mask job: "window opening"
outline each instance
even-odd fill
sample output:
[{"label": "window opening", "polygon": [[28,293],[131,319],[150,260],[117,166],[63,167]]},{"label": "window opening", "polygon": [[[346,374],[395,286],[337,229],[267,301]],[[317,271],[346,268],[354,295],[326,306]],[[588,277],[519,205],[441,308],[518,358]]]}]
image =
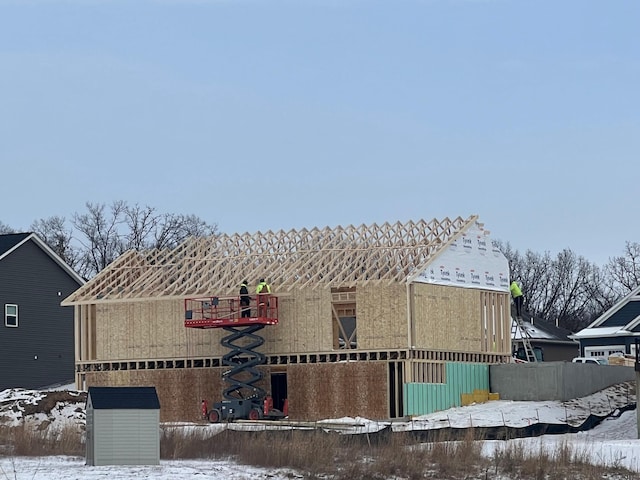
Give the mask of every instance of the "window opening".
[{"label": "window opening", "polygon": [[340,349],[357,349],[357,327],[356,304],[356,287],[341,287],[339,288],[332,288],[331,292],[332,296],[333,338],[333,348],[337,350]]}]

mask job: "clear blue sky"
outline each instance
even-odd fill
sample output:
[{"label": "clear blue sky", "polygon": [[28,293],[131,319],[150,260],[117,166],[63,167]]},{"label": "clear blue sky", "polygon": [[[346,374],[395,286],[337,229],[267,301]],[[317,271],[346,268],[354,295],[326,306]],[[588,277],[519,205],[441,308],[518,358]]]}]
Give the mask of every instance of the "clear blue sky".
[{"label": "clear blue sky", "polygon": [[604,1],[449,0],[377,1],[325,0],[258,1],[170,0],[110,1],[0,0],[0,153],[3,184],[0,221],[22,231],[35,219],[84,211],[85,202],[125,201],[157,207],[161,212],[195,214],[228,233],[417,220],[478,214],[494,237],[522,250],[556,253],[566,247],[599,264],[622,252],[626,241],[640,242],[637,202],[640,178],[640,2],[636,0]]}]

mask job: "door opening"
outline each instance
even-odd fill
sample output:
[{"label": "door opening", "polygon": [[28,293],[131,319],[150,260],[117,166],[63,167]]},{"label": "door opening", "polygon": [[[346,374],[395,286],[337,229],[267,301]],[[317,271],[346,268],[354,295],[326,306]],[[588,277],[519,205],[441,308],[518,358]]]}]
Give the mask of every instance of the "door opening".
[{"label": "door opening", "polygon": [[276,373],[271,373],[271,395],[273,399],[273,407],[282,411],[284,408],[284,403],[287,398],[287,377],[285,372],[280,372]]}]

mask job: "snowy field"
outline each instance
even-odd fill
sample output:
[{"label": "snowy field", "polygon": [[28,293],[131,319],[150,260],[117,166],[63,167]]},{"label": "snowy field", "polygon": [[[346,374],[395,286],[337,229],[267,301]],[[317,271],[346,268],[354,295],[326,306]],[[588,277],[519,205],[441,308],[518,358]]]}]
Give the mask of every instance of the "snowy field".
[{"label": "snowy field", "polygon": [[[237,480],[259,479],[280,480],[305,477],[290,470],[269,470],[240,465],[234,462],[214,460],[197,460],[161,461],[159,466],[85,466],[85,458],[63,457],[11,458],[0,458],[0,479],[23,480],[82,480],[103,479],[113,480],[136,479],[204,479]],[[524,426],[539,422],[580,425],[589,414],[607,415],[616,409],[635,402],[635,395],[631,397],[617,386],[588,397],[564,402],[526,402],[496,401],[451,409],[416,418],[409,422],[393,422],[393,431],[450,427],[485,426]],[[612,415],[591,430],[574,434],[552,435],[506,441],[483,441],[483,453],[489,456],[497,449],[502,448],[510,442],[518,442],[535,453],[543,449],[555,450],[562,442],[570,445],[578,452],[587,452],[594,463],[609,466],[622,466],[640,473],[640,441],[638,437],[636,410],[630,410],[618,415]],[[344,432],[372,432],[390,425],[386,423],[349,418],[326,421],[332,424],[345,424]],[[11,411],[11,398],[37,396],[37,392],[12,390],[0,392],[4,416]],[[72,412],[61,406],[56,412],[68,420],[74,418]],[[254,427],[242,424],[230,424],[228,428],[242,430]],[[212,432],[226,427],[222,425],[210,425]]]}]

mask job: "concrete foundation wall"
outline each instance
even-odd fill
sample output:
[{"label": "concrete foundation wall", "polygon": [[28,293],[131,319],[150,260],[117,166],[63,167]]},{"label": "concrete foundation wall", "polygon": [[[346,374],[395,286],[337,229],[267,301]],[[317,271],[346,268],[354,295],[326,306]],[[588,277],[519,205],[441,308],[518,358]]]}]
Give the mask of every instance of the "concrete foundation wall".
[{"label": "concrete foundation wall", "polygon": [[615,384],[636,380],[635,373],[633,367],[604,365],[582,364],[567,362],[543,362],[539,363],[491,365],[489,370],[490,380],[490,392],[499,393],[500,399],[520,401],[536,401],[553,400],[564,401],[589,395]]}]

